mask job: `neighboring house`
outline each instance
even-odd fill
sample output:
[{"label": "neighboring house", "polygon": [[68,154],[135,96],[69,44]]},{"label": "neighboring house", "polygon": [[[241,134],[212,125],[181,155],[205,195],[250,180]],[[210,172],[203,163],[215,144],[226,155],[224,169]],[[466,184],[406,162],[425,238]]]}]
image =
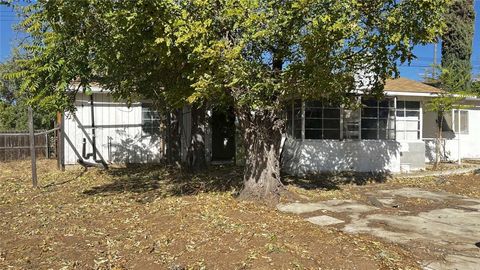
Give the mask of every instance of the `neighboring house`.
[{"label": "neighboring house", "polygon": [[[287,110],[287,131],[283,145],[282,163],[284,171],[291,174],[302,175],[336,171],[377,172],[398,172],[424,169],[426,162],[434,161],[435,143],[437,125],[436,113],[426,111],[426,104],[442,91],[417,81],[401,78],[385,82],[385,99],[380,101],[358,97],[359,109],[352,110],[341,106],[316,102],[294,102]],[[129,106],[121,102],[114,102],[109,92],[94,86],[92,97],[81,93],[77,94],[75,106],[77,110],[74,114],[66,113],[64,122],[65,128],[65,164],[75,164],[79,159],[94,161],[92,146],[96,145],[98,154],[95,160],[110,163],[141,163],[160,162],[165,156],[166,149],[165,136],[160,130],[160,118],[148,101],[135,103]],[[455,110],[445,116],[443,137],[447,139],[442,144],[442,160],[455,161],[459,158],[480,158],[480,120],[480,99],[468,98],[465,103],[472,106],[464,110]],[[219,112],[209,112],[206,133],[207,161],[212,162],[226,162],[235,160],[235,128],[233,115]],[[181,141],[181,158],[185,160],[190,134],[190,109],[184,107],[181,121],[184,128],[180,129]]]}]

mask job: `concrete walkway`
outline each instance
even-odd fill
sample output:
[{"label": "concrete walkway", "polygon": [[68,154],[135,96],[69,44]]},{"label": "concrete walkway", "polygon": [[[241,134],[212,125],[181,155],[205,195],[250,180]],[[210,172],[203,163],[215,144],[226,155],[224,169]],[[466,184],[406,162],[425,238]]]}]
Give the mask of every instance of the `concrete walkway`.
[{"label": "concrete walkway", "polygon": [[423,171],[407,173],[393,175],[393,178],[403,179],[408,178],[414,178],[433,177],[437,177],[455,175],[472,174],[470,173],[480,172],[480,165],[475,164],[470,164],[471,166],[464,168],[458,168],[448,169],[436,171]]},{"label": "concrete walkway", "polygon": [[[308,221],[321,226],[334,226],[346,232],[354,234],[362,233],[369,234],[387,241],[397,243],[402,245],[416,256],[423,267],[430,270],[457,269],[467,270],[480,269],[480,200],[473,199],[444,192],[435,192],[414,188],[402,188],[393,190],[381,190],[368,194],[369,198],[373,198],[371,205],[352,200],[333,200],[311,203],[299,203],[281,204],[277,207],[279,211],[301,215]],[[410,201],[418,202],[419,207],[412,204],[408,207]]]}]

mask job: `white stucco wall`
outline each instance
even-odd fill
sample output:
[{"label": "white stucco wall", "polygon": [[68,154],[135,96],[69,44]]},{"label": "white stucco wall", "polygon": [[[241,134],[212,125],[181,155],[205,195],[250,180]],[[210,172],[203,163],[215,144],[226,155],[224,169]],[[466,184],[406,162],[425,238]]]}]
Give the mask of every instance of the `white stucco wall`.
[{"label": "white stucco wall", "polygon": [[[473,158],[480,158],[480,107],[473,107],[467,109],[469,115],[468,120],[469,131],[468,134],[457,134],[453,132],[443,132],[442,135],[444,138],[441,149],[443,160],[448,161],[457,161],[459,156],[459,148],[460,150],[460,155],[462,159]],[[426,162],[432,162],[435,160],[435,132],[436,126],[435,117],[435,113],[431,112],[424,113],[424,138],[426,145]]]},{"label": "white stucco wall", "polygon": [[354,171],[361,172],[400,172],[400,143],[395,141],[377,140],[344,141],[328,140],[307,140],[303,141],[289,138],[285,141],[282,159],[283,170],[288,173],[299,176],[324,172]]},{"label": "white stucco wall", "polygon": [[[111,96],[106,93],[94,93],[94,102],[96,133],[96,143],[100,156],[108,163],[137,163],[158,162],[162,156],[162,143],[159,136],[152,136],[144,132],[141,127],[142,121],[142,110],[141,103],[134,103],[129,107],[124,103],[118,102],[114,102]],[[90,97],[79,92],[75,104],[77,109],[74,114],[66,113],[64,121],[65,133],[65,139],[64,143],[65,151],[65,164],[75,164],[82,154],[82,150],[83,138],[92,137]],[[86,153],[92,153],[92,146],[87,138]],[[81,126],[87,134],[83,132]],[[92,162],[91,157],[88,161]]]}]

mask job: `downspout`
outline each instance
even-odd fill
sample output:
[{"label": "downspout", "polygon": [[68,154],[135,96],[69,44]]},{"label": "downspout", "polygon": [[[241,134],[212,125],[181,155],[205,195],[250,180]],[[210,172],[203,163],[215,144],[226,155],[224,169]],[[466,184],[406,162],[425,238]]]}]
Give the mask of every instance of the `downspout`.
[{"label": "downspout", "polygon": [[96,147],[96,143],[95,126],[95,120],[94,107],[94,103],[93,92],[90,96],[91,114],[92,135],[92,143],[93,159],[96,163],[97,161],[97,155],[96,151],[97,151]]},{"label": "downspout", "polygon": [[103,169],[108,169],[108,165],[102,160],[97,160],[97,156],[96,137],[95,121],[94,106],[94,101],[93,92],[90,96],[91,119],[92,135],[91,142],[92,140],[92,153],[90,153],[86,154],[86,138],[83,138],[83,145],[82,154],[84,159],[88,159],[93,156],[94,165],[84,160],[79,160],[79,163],[87,167],[88,166],[96,166],[101,165],[105,168]]},{"label": "downspout", "polygon": [[82,155],[84,159],[88,159],[93,156],[93,159],[96,163],[96,144],[95,125],[94,105],[94,101],[93,94],[91,94],[90,97],[91,118],[92,136],[92,153],[86,153],[86,138],[83,138],[83,144]]}]

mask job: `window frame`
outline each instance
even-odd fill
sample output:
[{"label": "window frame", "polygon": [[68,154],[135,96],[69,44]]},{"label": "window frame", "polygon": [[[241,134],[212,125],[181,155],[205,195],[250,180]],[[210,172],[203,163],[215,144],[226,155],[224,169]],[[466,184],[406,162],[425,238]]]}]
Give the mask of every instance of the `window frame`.
[{"label": "window frame", "polygon": [[[312,102],[316,102],[320,103],[316,106],[310,106],[308,101],[303,103],[303,130],[304,134],[302,136],[304,140],[342,140],[342,134],[341,130],[342,128],[341,123],[342,113],[340,105],[329,104],[325,102],[319,101],[309,101]],[[315,117],[307,116],[307,111],[316,109],[321,111],[320,117]],[[307,132],[311,132],[313,131],[320,132],[320,138],[307,138]],[[321,123],[319,127],[311,127],[307,126],[307,121],[317,121]],[[338,132],[338,138],[326,138],[326,132]],[[333,121],[338,122],[338,127],[334,128],[330,127],[326,127],[326,122]],[[338,115],[337,117],[325,116],[327,111],[331,111]]]},{"label": "window frame", "polygon": [[[376,130],[376,138],[372,139],[362,138],[362,131],[368,129],[362,128],[362,120],[374,120],[369,117],[364,117],[363,114],[362,96],[358,96],[358,100],[360,107],[355,110],[352,110],[352,113],[356,113],[358,118],[358,138],[345,138],[346,132],[344,124],[346,111],[349,111],[343,106],[335,107],[329,106],[325,106],[323,102],[321,107],[315,106],[309,108],[321,108],[322,110],[321,117],[307,118],[306,113],[308,107],[305,101],[298,100],[294,100],[289,103],[286,112],[291,115],[286,117],[292,121],[287,121],[287,135],[291,136],[293,139],[305,141],[306,140],[336,140],[340,141],[373,140],[383,140],[396,141],[397,124],[396,120],[397,109],[396,107],[397,97],[387,97],[381,100],[376,100],[376,106],[371,108],[376,109],[376,117],[374,117],[376,128],[371,130]],[[322,121],[321,127],[315,128],[305,128],[306,120],[318,119]],[[338,118],[324,117],[324,113],[325,109],[338,109],[339,114]],[[306,130],[321,130],[321,138],[306,138]],[[338,120],[339,128],[324,128],[324,120]],[[330,130],[339,132],[339,137],[334,139],[325,139],[324,130],[330,131]],[[388,113],[386,118],[382,118],[380,114],[381,109],[387,109]],[[380,128],[380,122],[384,120],[386,121],[386,125],[384,129]],[[385,138],[381,138],[381,131],[385,130]],[[387,102],[387,107],[381,106],[379,105],[383,102]]]},{"label": "window frame", "polygon": [[[151,135],[158,135],[160,134],[160,130],[161,120],[160,113],[153,108],[152,104],[146,103],[142,103],[141,106],[142,113],[141,116],[141,123],[142,131]],[[145,116],[146,113],[149,113],[150,117],[147,119]]]},{"label": "window frame", "polygon": [[[390,98],[387,97],[381,100],[377,100],[372,98],[361,97],[361,103],[362,107],[360,113],[360,140],[383,140],[396,141],[396,97]],[[364,138],[364,130],[369,131],[376,130],[376,138]],[[363,121],[370,121],[375,120],[376,128],[367,128],[363,127]],[[365,116],[364,111],[367,109],[371,110],[376,108],[376,116]],[[380,111],[383,109],[387,109],[388,113],[386,118],[382,118]],[[376,105],[373,106],[364,104],[364,100],[366,104],[366,101],[375,101]],[[386,120],[386,124],[384,129],[380,128],[380,124],[382,120]],[[385,130],[385,138],[381,138],[381,130]],[[387,102],[388,106],[380,106],[382,102]],[[391,119],[391,113],[393,110],[393,119]],[[393,127],[389,128],[392,121],[393,123]]]},{"label": "window frame", "polygon": [[[452,129],[455,134],[466,135],[468,135],[470,130],[469,127],[469,118],[470,118],[468,110],[460,109],[453,109],[451,113],[452,119]],[[460,125],[463,123],[466,123],[466,130],[461,131],[462,126]],[[464,114],[466,119],[466,121],[465,122],[461,122],[462,114]],[[458,119],[460,119],[460,123],[457,123]]]},{"label": "window frame", "polygon": [[[419,141],[423,139],[423,113],[422,102],[418,100],[397,99],[396,104],[396,115],[395,113],[396,121],[396,141]],[[417,120],[412,120],[408,119],[407,112],[414,112],[418,113]],[[418,103],[418,109],[407,108],[407,102],[413,102]],[[412,123],[417,122],[417,129],[413,130],[407,128],[407,123]],[[416,132],[417,136],[416,139],[407,139],[407,134],[410,132]],[[403,121],[404,128],[401,130],[398,129],[398,123]],[[398,133],[403,133],[403,138],[399,138]],[[402,108],[399,104],[403,101],[404,105]],[[403,116],[398,115],[399,112],[403,112]]]}]

